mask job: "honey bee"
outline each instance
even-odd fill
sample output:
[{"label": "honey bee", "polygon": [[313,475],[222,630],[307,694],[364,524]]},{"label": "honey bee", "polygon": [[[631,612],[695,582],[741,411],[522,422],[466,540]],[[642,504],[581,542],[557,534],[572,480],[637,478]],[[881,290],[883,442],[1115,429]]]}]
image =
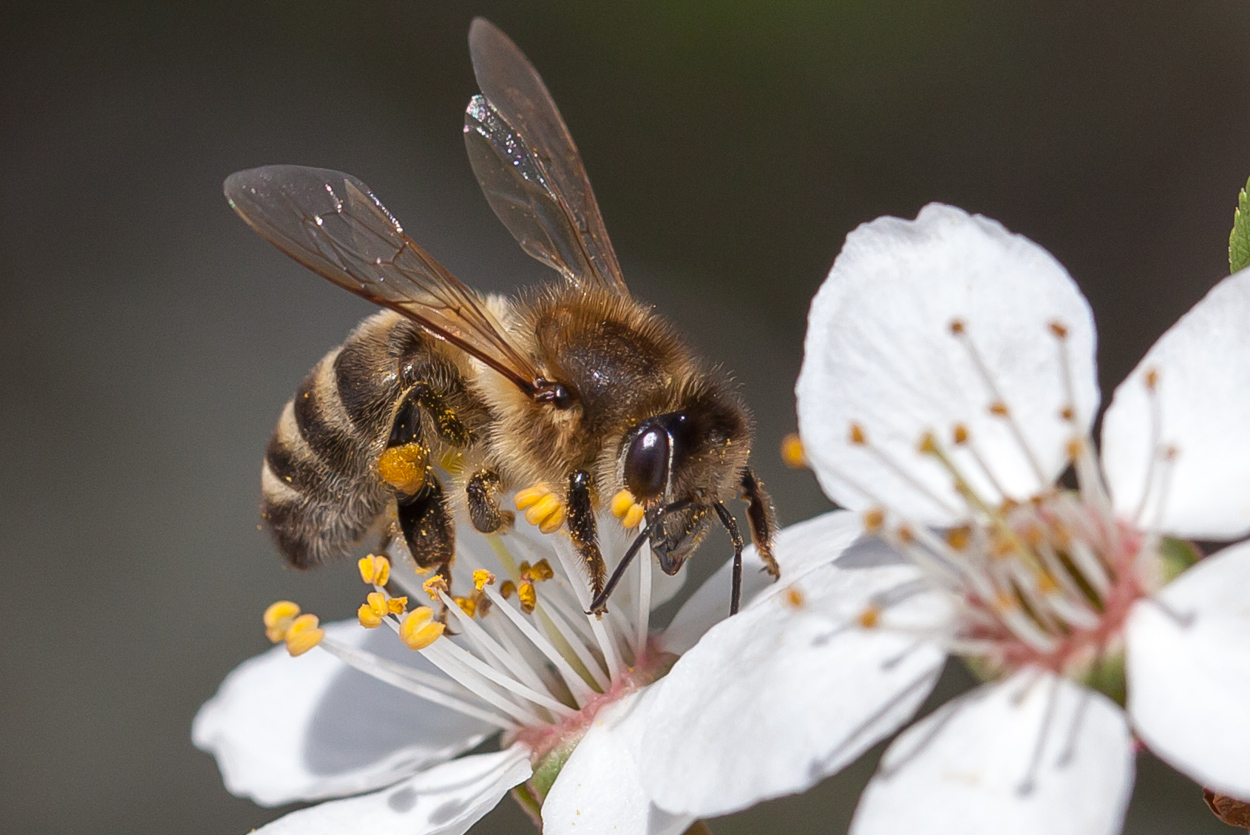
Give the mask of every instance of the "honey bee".
[{"label": "honey bee", "polygon": [[[463,132],[473,171],[496,214],[528,254],[558,272],[560,279],[511,299],[482,296],[467,287],[411,239],[369,188],[350,174],[306,167],[272,166],[237,172],[223,186],[231,207],[263,237],[312,271],[386,309],[366,319],[310,372],[283,411],[267,449],[262,472],[262,514],[287,560],[300,569],[347,553],[391,513],[419,567],[449,575],[454,553],[453,499],[482,533],[502,532],[516,521],[500,497],[516,489],[545,534],[566,527],[590,579],[593,613],[601,614],[626,566],[646,541],[666,573],[676,573],[718,517],[735,549],[731,612],[739,606],[743,540],[724,500],[744,498],[752,538],[770,574],[780,576],[771,548],[776,524],[771,500],[749,465],[753,419],[730,380],[695,356],[668,322],[629,294],[576,146],[540,76],[512,41],[480,17],[471,24],[469,43],[480,94],[470,99]],[[609,506],[629,526],[644,525],[609,579],[597,541],[596,512]],[[452,494],[443,487],[436,464],[455,459]]]}]

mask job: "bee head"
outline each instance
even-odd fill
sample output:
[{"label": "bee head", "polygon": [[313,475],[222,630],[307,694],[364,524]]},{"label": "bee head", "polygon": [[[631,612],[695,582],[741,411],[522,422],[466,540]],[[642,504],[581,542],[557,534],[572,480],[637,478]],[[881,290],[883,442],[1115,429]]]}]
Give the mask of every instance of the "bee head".
[{"label": "bee head", "polygon": [[712,504],[737,494],[739,478],[748,461],[750,442],[750,418],[735,397],[718,396],[716,392],[704,391],[689,399],[685,408],[645,418],[626,434],[621,447],[620,474],[625,487],[647,512],[652,550],[667,573],[674,574],[701,539],[708,526]]}]

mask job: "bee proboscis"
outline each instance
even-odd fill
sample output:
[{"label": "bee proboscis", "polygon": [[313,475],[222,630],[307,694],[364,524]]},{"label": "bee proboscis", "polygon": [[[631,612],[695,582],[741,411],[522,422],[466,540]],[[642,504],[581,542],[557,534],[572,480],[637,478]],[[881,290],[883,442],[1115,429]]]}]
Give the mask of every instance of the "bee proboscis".
[{"label": "bee proboscis", "polygon": [[[724,500],[745,499],[751,536],[770,574],[779,575],[771,544],[776,525],[771,500],[750,468],[751,416],[729,379],[694,356],[669,323],[629,294],[576,147],[542,79],[510,39],[486,20],[476,19],[469,34],[472,63],[482,93],[470,99],[463,134],[473,169],[492,208],[527,253],[557,271],[560,279],[512,299],[482,296],[468,288],[411,239],[369,188],[350,174],[296,166],[269,166],[234,173],[224,183],[230,205],[264,238],[317,274],[387,309],[366,319],[310,372],[284,410],[268,447],[262,472],[263,515],[289,562],[302,568],[346,553],[390,511],[418,566],[448,575],[454,555],[453,495],[444,488],[435,464],[455,457],[454,492],[479,532],[501,532],[516,521],[499,499],[509,491],[527,487],[546,533],[565,526],[590,576],[593,612],[601,613],[629,561],[647,541],[665,573],[675,574],[717,517],[728,531],[736,551],[731,611],[739,607],[743,540]],[[610,505],[617,516],[643,527],[609,579],[598,545],[596,512]]]}]

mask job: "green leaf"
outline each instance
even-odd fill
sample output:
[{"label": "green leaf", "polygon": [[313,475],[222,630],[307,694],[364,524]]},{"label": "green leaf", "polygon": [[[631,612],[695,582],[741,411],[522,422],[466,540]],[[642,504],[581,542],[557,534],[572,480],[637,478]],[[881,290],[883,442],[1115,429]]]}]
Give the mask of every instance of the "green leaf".
[{"label": "green leaf", "polygon": [[1234,222],[1229,241],[1229,254],[1230,272],[1235,273],[1244,268],[1250,266],[1250,197],[1247,192],[1250,188],[1250,180],[1247,187],[1240,192],[1238,206],[1234,214]]}]

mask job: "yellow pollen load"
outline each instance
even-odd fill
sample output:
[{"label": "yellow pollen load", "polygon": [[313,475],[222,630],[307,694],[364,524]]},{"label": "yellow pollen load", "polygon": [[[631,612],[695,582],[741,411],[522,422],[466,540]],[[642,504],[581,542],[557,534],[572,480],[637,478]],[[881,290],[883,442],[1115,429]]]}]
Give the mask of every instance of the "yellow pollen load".
[{"label": "yellow pollen load", "polygon": [[433,611],[428,607],[419,607],[408,614],[401,623],[399,631],[399,637],[406,646],[413,650],[419,650],[428,647],[444,634],[445,627],[443,623],[433,620]]},{"label": "yellow pollen load", "polygon": [[386,557],[370,554],[358,560],[358,566],[362,580],[365,584],[383,586],[389,581],[390,563]]},{"label": "yellow pollen load", "polygon": [[296,618],[290,625],[286,632],[285,640],[288,652],[291,656],[295,657],[303,654],[320,643],[324,636],[324,629],[319,627],[319,620],[317,616],[312,614],[303,614]]},{"label": "yellow pollen load", "polygon": [[623,527],[629,530],[636,529],[645,517],[645,509],[637,503],[632,493],[626,489],[621,489],[613,498],[610,503],[610,510],[615,517],[621,520]]},{"label": "yellow pollen load", "polygon": [[415,441],[398,446],[389,448],[382,453],[377,466],[381,479],[405,494],[416,494],[425,485],[428,449]]},{"label": "yellow pollen load", "polygon": [[523,511],[527,522],[538,527],[543,534],[554,534],[564,524],[566,512],[563,502],[551,490],[548,484],[541,483],[517,492],[514,500],[518,510]]},{"label": "yellow pollen load", "polygon": [[803,443],[798,433],[789,433],[782,440],[780,452],[783,463],[793,469],[804,469],[808,467],[807,459]]},{"label": "yellow pollen load", "polygon": [[528,614],[533,612],[536,606],[536,591],[531,581],[522,581],[517,589],[521,610]]},{"label": "yellow pollen load", "polygon": [[478,569],[474,571],[473,578],[475,588],[480,591],[487,585],[493,585],[496,579],[494,574],[485,569]]},{"label": "yellow pollen load", "polygon": [[869,629],[875,628],[879,624],[880,620],[881,610],[875,606],[870,606],[861,613],[858,619],[859,624],[862,628]]},{"label": "yellow pollen load", "polygon": [[283,641],[288,629],[295,618],[299,616],[301,610],[298,605],[290,601],[282,600],[271,604],[264,613],[263,619],[268,639],[275,644]]}]

